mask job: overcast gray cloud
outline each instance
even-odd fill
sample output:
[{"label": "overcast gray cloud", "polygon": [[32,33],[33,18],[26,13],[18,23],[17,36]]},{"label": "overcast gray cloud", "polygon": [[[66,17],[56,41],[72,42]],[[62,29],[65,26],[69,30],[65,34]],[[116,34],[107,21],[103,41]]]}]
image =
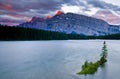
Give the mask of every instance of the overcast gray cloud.
[{"label": "overcast gray cloud", "polygon": [[[44,17],[48,15],[53,15],[57,10],[61,10],[62,8],[67,7],[67,8],[68,10],[65,10],[69,12],[69,9],[68,7],[73,7],[75,9],[76,7],[76,10],[70,11],[70,12],[82,14],[89,15],[93,15],[97,12],[96,11],[104,9],[110,11],[110,10],[114,12],[114,14],[118,15],[119,17],[120,15],[120,6],[111,4],[100,0],[0,0],[0,23],[2,23],[2,19],[5,24],[5,21],[11,21],[7,23],[13,22],[14,23],[15,21],[15,24],[24,22],[30,20],[31,17],[36,16],[40,17]],[[77,10],[79,11],[76,11]],[[7,19],[9,20],[6,20]]]}]

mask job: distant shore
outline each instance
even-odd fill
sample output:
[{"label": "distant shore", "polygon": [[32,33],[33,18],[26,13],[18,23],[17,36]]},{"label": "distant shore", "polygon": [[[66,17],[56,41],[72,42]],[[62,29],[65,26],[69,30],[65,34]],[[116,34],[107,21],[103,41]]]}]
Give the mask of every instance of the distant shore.
[{"label": "distant shore", "polygon": [[67,34],[58,32],[48,31],[35,29],[27,28],[16,27],[2,26],[1,24],[0,29],[0,41],[26,41],[30,40],[28,41],[37,40],[85,40],[98,39],[113,40],[120,40],[120,34],[116,34],[101,36],[88,36],[76,34]]}]

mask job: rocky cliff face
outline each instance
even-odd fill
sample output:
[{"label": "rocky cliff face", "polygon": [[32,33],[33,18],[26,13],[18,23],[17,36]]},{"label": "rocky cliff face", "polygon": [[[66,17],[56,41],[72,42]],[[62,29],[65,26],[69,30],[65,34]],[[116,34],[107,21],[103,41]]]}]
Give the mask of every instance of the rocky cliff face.
[{"label": "rocky cliff face", "polygon": [[116,26],[110,25],[104,21],[99,19],[94,18],[82,15],[70,13],[64,14],[65,13],[61,13],[61,14],[53,16],[52,18],[46,19],[41,18],[33,17],[31,21],[29,22],[28,22],[18,25],[22,27],[33,28],[47,30],[55,31],[59,32],[63,32],[68,34],[70,33],[74,34],[89,35],[96,35],[94,36],[104,35],[111,34],[120,33],[120,29],[119,28],[120,26]]},{"label": "rocky cliff face", "polygon": [[109,34],[113,34],[120,33],[120,26],[116,25],[109,25],[108,32],[109,30]]},{"label": "rocky cliff face", "polygon": [[34,16],[30,22],[26,22],[19,25],[19,27],[34,28],[39,29],[44,29],[43,25],[44,26],[45,26],[45,22],[44,24],[45,19],[43,18],[35,17]]}]

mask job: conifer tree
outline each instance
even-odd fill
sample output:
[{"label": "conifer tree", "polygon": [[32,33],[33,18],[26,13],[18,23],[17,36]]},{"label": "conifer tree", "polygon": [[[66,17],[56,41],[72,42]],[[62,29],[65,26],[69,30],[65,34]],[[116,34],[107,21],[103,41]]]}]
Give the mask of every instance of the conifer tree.
[{"label": "conifer tree", "polygon": [[100,60],[101,64],[100,62],[101,65],[105,63],[107,61],[106,57],[107,59],[107,46],[105,40],[103,44],[102,51]]}]

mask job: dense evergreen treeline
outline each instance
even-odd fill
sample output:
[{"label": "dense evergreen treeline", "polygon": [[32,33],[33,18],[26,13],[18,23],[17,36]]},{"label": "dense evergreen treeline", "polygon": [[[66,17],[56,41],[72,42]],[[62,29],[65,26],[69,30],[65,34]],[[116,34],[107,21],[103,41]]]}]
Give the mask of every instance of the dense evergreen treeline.
[{"label": "dense evergreen treeline", "polygon": [[17,27],[13,26],[12,27],[8,26],[7,26],[0,25],[0,40],[60,40],[75,39],[87,39],[85,38],[87,37],[73,34],[67,34],[56,32],[47,31],[34,29],[26,28]]},{"label": "dense evergreen treeline", "polygon": [[13,26],[12,27],[4,25],[0,25],[0,40],[61,40],[76,39],[120,39],[120,34],[113,35],[103,36],[98,36],[100,37],[94,36],[86,36],[75,34],[68,34],[56,32],[48,31],[41,30],[35,29],[25,28]]},{"label": "dense evergreen treeline", "polygon": [[99,39],[115,39],[119,40],[120,38],[120,34],[113,34],[109,35],[97,37]]}]

